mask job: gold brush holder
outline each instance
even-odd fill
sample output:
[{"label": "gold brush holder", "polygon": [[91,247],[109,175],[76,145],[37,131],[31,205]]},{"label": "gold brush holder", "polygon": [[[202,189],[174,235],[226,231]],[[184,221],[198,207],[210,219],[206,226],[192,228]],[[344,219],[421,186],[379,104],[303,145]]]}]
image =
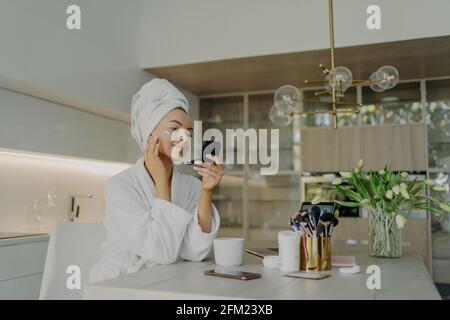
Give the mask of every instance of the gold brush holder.
[{"label": "gold brush holder", "polygon": [[300,263],[299,270],[308,272],[309,271],[324,271],[331,270],[331,237],[312,237],[302,236],[300,240]]}]

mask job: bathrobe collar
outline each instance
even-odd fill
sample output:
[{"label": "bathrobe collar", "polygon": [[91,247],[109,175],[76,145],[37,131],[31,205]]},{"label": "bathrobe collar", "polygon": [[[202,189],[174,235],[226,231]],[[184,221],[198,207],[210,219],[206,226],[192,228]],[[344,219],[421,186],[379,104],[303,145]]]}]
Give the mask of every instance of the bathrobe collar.
[{"label": "bathrobe collar", "polygon": [[[136,162],[134,167],[135,175],[139,183],[142,187],[145,195],[150,205],[152,204],[153,200],[156,190],[155,185],[152,179],[146,169],[144,163],[144,157],[140,157]],[[181,196],[180,191],[184,191],[178,187],[181,178],[181,174],[177,171],[175,166],[173,166],[173,170],[171,184],[171,202],[178,205],[182,203],[180,196]]]}]

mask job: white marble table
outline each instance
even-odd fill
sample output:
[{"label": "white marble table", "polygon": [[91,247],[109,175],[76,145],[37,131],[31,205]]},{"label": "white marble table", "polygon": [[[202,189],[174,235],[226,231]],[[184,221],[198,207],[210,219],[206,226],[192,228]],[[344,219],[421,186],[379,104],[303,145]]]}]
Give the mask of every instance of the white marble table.
[{"label": "white marble table", "polygon": [[[243,281],[203,275],[203,271],[216,267],[212,259],[202,262],[190,262],[182,261],[169,265],[160,265],[131,274],[95,284],[89,285],[84,288],[84,299],[91,299],[303,299],[441,299],[435,286],[420,257],[406,254],[402,257],[397,259],[384,259],[368,257],[366,249],[358,246],[349,246],[344,248],[334,249],[336,254],[345,254],[354,255],[358,264],[361,268],[361,273],[354,275],[346,275],[333,268],[331,278],[319,280],[313,280],[285,277],[277,270],[264,268],[259,258],[245,253],[243,265],[230,269],[261,273],[262,277],[254,280]],[[370,275],[365,272],[368,265],[378,265],[381,270],[381,290],[368,290],[366,283],[367,279]]]}]

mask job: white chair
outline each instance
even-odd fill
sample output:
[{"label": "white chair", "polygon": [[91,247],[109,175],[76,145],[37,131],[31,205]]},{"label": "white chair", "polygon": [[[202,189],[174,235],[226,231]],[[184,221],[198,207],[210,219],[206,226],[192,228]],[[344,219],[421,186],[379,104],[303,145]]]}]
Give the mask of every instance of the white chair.
[{"label": "white chair", "polygon": [[[106,236],[104,228],[101,223],[76,223],[60,222],[55,225],[51,233],[46,259],[40,293],[40,299],[82,299],[84,285],[88,283],[89,275],[89,271],[93,265],[100,261],[101,255],[101,245]],[[67,268],[72,265],[79,266],[81,273],[81,289],[69,289],[66,284],[67,280],[71,273],[67,273]]]}]

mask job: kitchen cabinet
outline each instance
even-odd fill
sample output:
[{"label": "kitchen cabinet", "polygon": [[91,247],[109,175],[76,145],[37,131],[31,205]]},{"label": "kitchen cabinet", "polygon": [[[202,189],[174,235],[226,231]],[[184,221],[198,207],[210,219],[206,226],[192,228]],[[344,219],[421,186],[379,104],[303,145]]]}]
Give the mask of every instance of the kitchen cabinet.
[{"label": "kitchen cabinet", "polygon": [[380,170],[387,164],[396,170],[413,171],[423,171],[427,170],[426,151],[426,143],[425,126],[420,124],[404,125],[374,126],[341,128],[337,130],[326,128],[302,129],[301,152],[302,170],[312,172],[332,172],[347,171],[356,166],[359,159],[364,159],[366,169]]},{"label": "kitchen cabinet", "polygon": [[361,88],[362,92],[362,104],[360,115],[361,126],[379,126],[405,124],[414,124],[423,122],[423,118],[421,98],[421,85],[419,81],[412,81],[398,84],[393,88],[383,92],[375,92],[370,87],[364,86]]},{"label": "kitchen cabinet", "polygon": [[[323,88],[307,88],[301,91],[305,100],[314,101],[321,101],[318,103],[304,102],[302,105],[302,111],[309,112],[325,111],[330,108],[330,104],[324,102],[331,102],[332,100],[331,96],[325,95],[316,96],[314,92],[320,92]],[[307,128],[332,127],[333,123],[332,117],[327,113],[320,113],[316,114],[300,115],[300,123],[302,128]],[[339,113],[337,118],[338,128],[357,126],[358,124],[358,118],[356,115],[345,113]],[[343,101],[355,103],[358,102],[357,87],[350,87],[345,93],[345,97]]]},{"label": "kitchen cabinet", "polygon": [[[427,120],[429,175],[429,179],[436,179],[440,173],[450,174],[449,168],[450,164],[450,79],[426,81]],[[438,283],[450,284],[450,276],[448,271],[450,270],[450,213],[439,215],[432,215],[432,234],[434,279]],[[450,202],[450,194],[430,190],[431,195],[438,198],[442,201]]]},{"label": "kitchen cabinet", "polygon": [[[294,170],[298,170],[299,164],[299,140],[298,121],[286,127],[279,128],[271,123],[268,117],[269,111],[273,103],[273,93],[215,97],[204,97],[199,100],[199,113],[204,131],[211,128],[219,129],[225,138],[225,129],[232,129],[275,129],[279,130],[279,171],[281,175],[271,176],[260,176],[260,166],[259,161],[255,164],[242,164],[244,160],[235,158],[235,164],[225,163],[225,175],[213,198],[214,203],[221,213],[220,236],[245,236],[247,240],[274,240],[280,228],[287,225],[289,216],[298,209],[299,201],[299,171],[293,175]],[[259,152],[254,143],[245,147],[251,152]],[[229,148],[227,140],[224,144],[224,152]],[[233,150],[236,154],[236,143]]]},{"label": "kitchen cabinet", "polygon": [[[236,158],[233,164],[225,163],[225,174],[220,184],[213,195],[213,201],[221,215],[221,226],[220,231],[222,235],[225,231],[225,236],[229,235],[228,231],[234,230],[233,236],[237,236],[242,237],[243,233],[244,215],[243,189],[244,183],[244,174],[242,161]],[[199,104],[199,116],[202,121],[202,129],[204,133],[209,129],[218,129],[222,134],[225,139],[226,135],[226,129],[233,129],[244,128],[244,103],[243,96],[232,96],[200,99]],[[224,158],[228,148],[236,152],[236,145],[229,144],[224,138],[223,145]]]},{"label": "kitchen cabinet", "polygon": [[49,235],[38,235],[36,236],[24,236],[13,238],[0,238],[0,299],[38,299],[45,262],[48,244]]},{"label": "kitchen cabinet", "polygon": [[356,165],[361,156],[361,151],[360,128],[351,127],[336,130],[329,128],[323,128],[305,129],[301,131],[301,163],[303,171],[312,172],[331,172],[348,171]]},{"label": "kitchen cabinet", "polygon": [[422,124],[410,124],[408,125],[397,125],[365,127],[359,129],[360,149],[360,157],[365,160],[365,167],[368,169],[380,170],[386,165],[391,166],[394,170],[411,171],[427,171],[426,146],[426,139],[425,126]]},{"label": "kitchen cabinet", "polygon": [[[300,206],[302,176],[311,174],[312,176],[349,170],[355,166],[360,158],[365,159],[365,169],[381,169],[387,164],[397,170],[426,172],[428,177],[435,178],[440,171],[447,171],[450,164],[450,93],[450,79],[402,81],[395,88],[379,94],[364,86],[350,88],[346,93],[345,100],[362,103],[361,111],[358,116],[343,114],[338,116],[339,130],[332,129],[332,120],[328,114],[314,114],[296,117],[288,127],[277,127],[268,120],[269,109],[273,104],[273,91],[240,93],[235,95],[200,97],[200,119],[207,123],[206,127],[233,128],[280,129],[280,171],[276,176],[260,177],[258,165],[238,165],[228,166],[226,172],[233,177],[224,181],[221,195],[215,201],[226,214],[220,236],[245,236],[247,242],[255,244],[265,242],[276,245],[276,232],[289,228],[287,217]],[[348,228],[343,225],[341,236],[337,232],[336,237],[347,239],[361,238],[366,233],[365,221],[353,224],[349,217]],[[422,224],[413,245],[417,247],[424,260],[429,260],[428,239],[423,239],[423,235],[429,235],[429,228]],[[450,215],[444,215],[439,222],[432,216],[432,223],[439,227],[439,233],[447,237]],[[313,95],[319,88],[299,88],[304,99],[326,101],[327,97]],[[302,107],[304,111],[326,110],[328,104],[314,103],[304,103]],[[447,263],[441,253],[435,257],[441,259],[434,265],[436,274],[445,274],[437,269]],[[405,241],[413,243],[414,232],[405,231]],[[410,224],[408,228],[424,223],[428,223],[426,218]]]},{"label": "kitchen cabinet", "polygon": [[140,151],[136,144],[132,140],[130,132],[129,114],[123,113],[119,116],[114,117],[82,110],[6,89],[0,87],[0,148],[29,151],[48,154],[52,154],[113,161],[133,163]]}]

